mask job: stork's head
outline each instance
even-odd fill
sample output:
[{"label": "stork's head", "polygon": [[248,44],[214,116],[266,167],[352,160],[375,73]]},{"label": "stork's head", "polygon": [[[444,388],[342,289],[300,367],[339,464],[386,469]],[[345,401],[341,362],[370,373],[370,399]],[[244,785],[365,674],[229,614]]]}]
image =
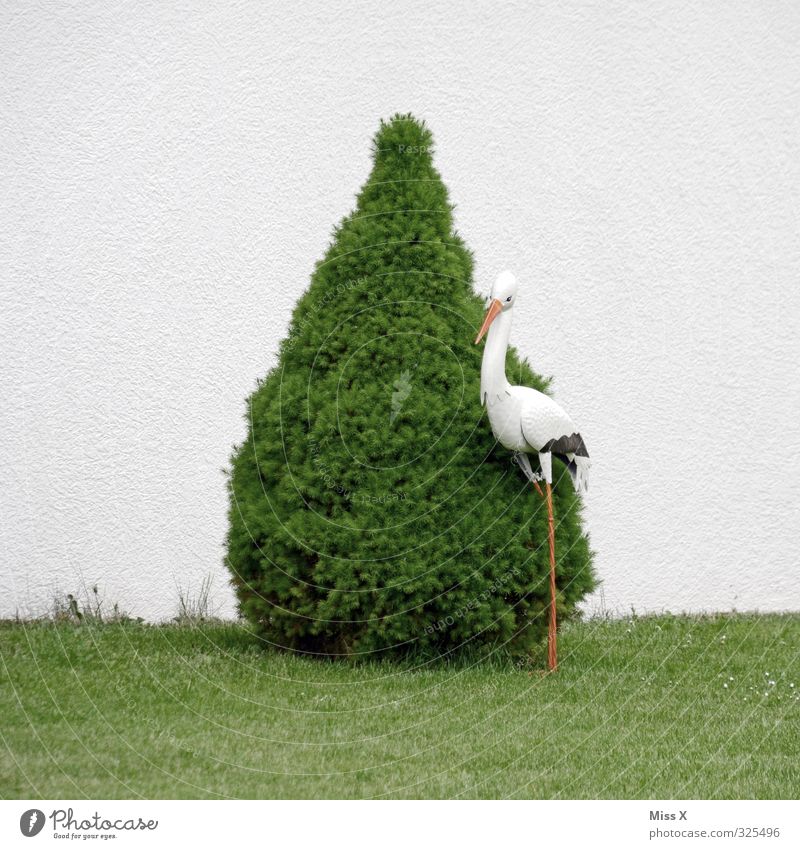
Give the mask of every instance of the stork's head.
[{"label": "stork's head", "polygon": [[487,332],[491,324],[500,313],[511,309],[514,305],[518,286],[516,279],[510,271],[503,271],[496,279],[491,291],[489,307],[483,323],[475,341],[477,345]]}]

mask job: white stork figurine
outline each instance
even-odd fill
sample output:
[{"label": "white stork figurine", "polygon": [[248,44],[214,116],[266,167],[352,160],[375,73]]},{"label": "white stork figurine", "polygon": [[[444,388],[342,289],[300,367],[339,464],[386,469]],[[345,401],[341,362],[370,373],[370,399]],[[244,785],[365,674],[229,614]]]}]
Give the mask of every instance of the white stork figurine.
[{"label": "white stork figurine", "polygon": [[[548,651],[548,665],[551,671],[557,669],[556,623],[555,542],[551,486],[552,482],[552,455],[556,456],[567,467],[577,491],[586,490],[590,462],[583,439],[569,416],[552,398],[530,387],[510,385],[505,373],[505,362],[517,292],[517,280],[507,270],[498,276],[492,289],[488,311],[476,339],[475,345],[488,333],[481,366],[481,403],[486,405],[493,435],[504,447],[514,452],[514,457],[540,494],[539,480],[545,479],[550,555],[550,605]],[[527,454],[537,453],[542,473],[534,473]]]}]

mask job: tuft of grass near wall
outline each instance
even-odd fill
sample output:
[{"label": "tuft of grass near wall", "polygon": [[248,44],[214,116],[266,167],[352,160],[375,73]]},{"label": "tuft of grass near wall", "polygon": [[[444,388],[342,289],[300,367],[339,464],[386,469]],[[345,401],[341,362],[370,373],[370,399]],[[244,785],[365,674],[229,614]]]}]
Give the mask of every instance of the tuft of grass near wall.
[{"label": "tuft of grass near wall", "polygon": [[211,575],[207,575],[202,581],[196,593],[179,585],[177,589],[178,595],[178,603],[177,612],[174,620],[178,625],[187,626],[192,626],[221,621],[211,609],[211,592],[213,580]]},{"label": "tuft of grass near wall", "polygon": [[147,625],[134,621],[45,621],[0,624],[0,796],[4,798],[286,798],[418,797],[427,798],[795,798],[800,781],[800,615],[731,615],[692,617],[665,616],[579,622],[567,626],[560,640],[560,671],[546,676],[531,661],[520,661],[500,651],[448,659],[408,658],[402,661],[324,662],[265,648],[242,624],[193,621],[191,625]]},{"label": "tuft of grass near wall", "polygon": [[[51,609],[48,615],[40,617],[36,621],[51,619],[54,623],[93,624],[108,624],[132,621],[143,622],[141,617],[133,617],[122,609],[116,601],[110,607],[101,593],[98,585],[94,584],[89,588],[84,588],[83,592],[77,595],[70,593],[56,593],[53,597]],[[17,621],[21,620],[18,615]]]}]

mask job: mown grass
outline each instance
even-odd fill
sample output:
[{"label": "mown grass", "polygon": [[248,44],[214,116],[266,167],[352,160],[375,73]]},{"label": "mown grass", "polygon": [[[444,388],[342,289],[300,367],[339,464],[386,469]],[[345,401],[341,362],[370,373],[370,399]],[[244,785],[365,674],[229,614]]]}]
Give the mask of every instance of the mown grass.
[{"label": "mown grass", "polygon": [[549,677],[499,652],[484,660],[330,663],[266,650],[239,625],[149,626],[134,622],[109,624],[11,623],[0,626],[0,795],[5,798],[229,797],[268,798],[422,797],[605,798],[796,798],[800,784],[800,615],[722,615],[710,617],[650,617],[569,625],[560,639],[561,669]]}]

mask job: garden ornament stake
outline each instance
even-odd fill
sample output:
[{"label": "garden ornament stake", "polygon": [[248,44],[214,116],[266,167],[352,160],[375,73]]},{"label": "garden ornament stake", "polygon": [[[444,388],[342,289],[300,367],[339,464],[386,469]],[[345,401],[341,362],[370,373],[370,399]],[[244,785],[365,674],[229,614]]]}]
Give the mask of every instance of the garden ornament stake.
[{"label": "garden ornament stake", "polygon": [[[505,362],[517,292],[517,281],[509,271],[498,276],[492,289],[488,311],[475,341],[476,345],[487,335],[481,370],[481,403],[486,405],[494,437],[507,449],[514,452],[514,458],[542,496],[539,480],[545,480],[545,496],[548,513],[548,536],[550,555],[550,596],[548,642],[548,669],[557,670],[555,551],[555,534],[552,498],[552,455],[556,456],[567,468],[577,491],[586,490],[590,462],[584,441],[569,416],[552,398],[530,387],[511,385],[506,378]],[[534,473],[527,454],[537,453],[541,471]]]}]

